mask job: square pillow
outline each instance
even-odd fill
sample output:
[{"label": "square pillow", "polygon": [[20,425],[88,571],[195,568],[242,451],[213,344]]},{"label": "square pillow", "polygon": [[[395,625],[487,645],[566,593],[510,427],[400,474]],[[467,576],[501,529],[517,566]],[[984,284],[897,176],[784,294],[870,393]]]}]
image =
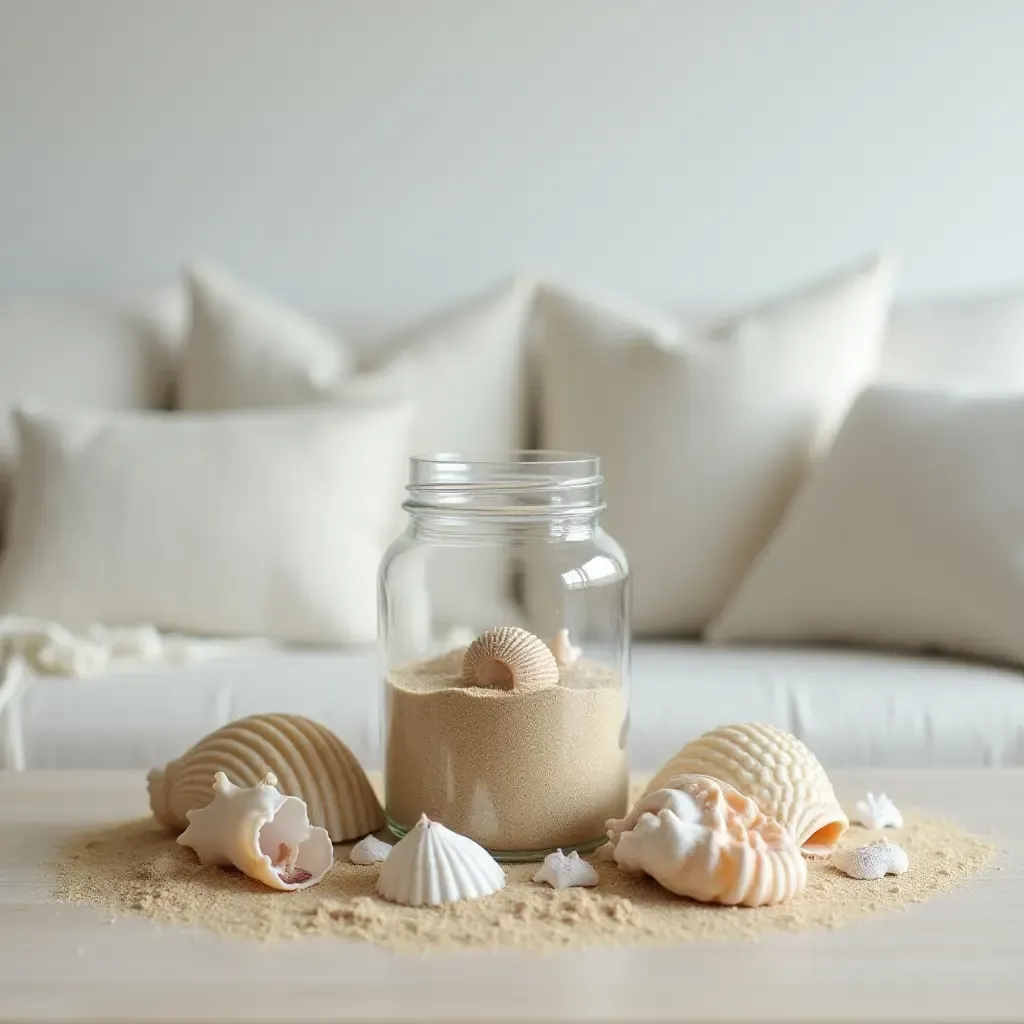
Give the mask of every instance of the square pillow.
[{"label": "square pillow", "polygon": [[1020,472],[1024,444],[1024,396],[974,397],[931,391],[880,387],[867,390],[854,406],[828,455],[790,508],[780,528],[707,636],[714,641],[835,641],[951,651],[1024,664],[1024,475]]},{"label": "square pillow", "polygon": [[341,334],[261,294],[209,260],[201,260],[186,274],[192,321],[184,344],[177,402],[183,410],[217,410],[397,396],[413,401],[417,408],[408,453],[504,451],[523,447],[527,439],[525,369],[525,341],[534,287],[518,277],[380,338],[373,352],[360,359]]},{"label": "square pillow", "polygon": [[148,623],[163,629],[198,634],[264,636],[311,644],[368,643],[376,637],[376,568],[389,536],[386,525],[400,495],[411,410],[405,405],[379,403],[341,409],[268,410],[212,414],[27,411],[16,414],[20,450],[15,497],[8,518],[8,546],[0,565],[0,613],[55,620],[70,628]]},{"label": "square pillow", "polygon": [[[494,453],[523,448],[528,443],[527,340],[534,289],[528,280],[516,278],[376,339],[374,349],[361,360],[343,336],[257,292],[209,261],[203,259],[186,276],[192,314],[182,359],[178,405],[185,410],[234,409],[325,402],[337,405],[396,397],[412,401],[417,409],[404,456],[431,452]],[[425,562],[420,592],[431,599],[424,607],[422,629],[430,618],[437,628],[457,629],[481,618],[480,601],[486,600],[495,625],[509,620],[512,583],[511,569],[495,554],[491,593],[467,592],[455,568],[457,553],[453,550],[446,562],[448,572],[433,579]],[[404,530],[407,520],[397,500],[387,515],[392,537]],[[466,551],[467,565],[480,560],[476,552]]]},{"label": "square pillow", "polygon": [[608,509],[601,521],[629,556],[633,577],[633,626],[642,635],[698,634],[721,609],[770,535],[800,484],[814,450],[829,439],[862,385],[875,371],[892,291],[892,267],[880,258],[703,329],[558,286],[541,286],[538,301],[543,446],[600,454]]},{"label": "square pillow", "polygon": [[967,298],[901,303],[894,307],[887,337],[883,347],[878,381],[885,384],[947,388],[976,393],[1005,393],[1024,392],[1024,289],[1018,288],[997,294]]},{"label": "square pillow", "polygon": [[5,516],[15,451],[15,432],[10,412],[26,401],[81,404],[87,407],[118,409],[156,409],[169,407],[175,378],[178,346],[184,323],[183,293],[175,287],[129,298],[21,298],[0,301],[0,524]]}]

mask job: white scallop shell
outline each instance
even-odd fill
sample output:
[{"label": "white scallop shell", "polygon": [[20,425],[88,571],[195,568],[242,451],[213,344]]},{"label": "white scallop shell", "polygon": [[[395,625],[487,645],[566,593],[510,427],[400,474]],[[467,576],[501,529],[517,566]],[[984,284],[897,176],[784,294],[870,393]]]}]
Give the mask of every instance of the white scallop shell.
[{"label": "white scallop shell", "polygon": [[582,648],[572,645],[568,629],[563,627],[550,642],[548,646],[554,655],[559,666],[568,666],[574,664],[582,654]]},{"label": "white scallop shell", "polygon": [[319,882],[333,863],[333,846],[325,829],[311,826],[302,800],[293,796],[283,796],[275,786],[277,780],[271,773],[250,789],[234,786],[223,772],[217,772],[212,782],[213,798],[205,807],[187,811],[188,826],[177,840],[178,844],[193,848],[203,865],[232,866],[273,888],[287,891],[307,888]]},{"label": "white scallop shell", "polygon": [[858,848],[846,848],[837,850],[832,856],[831,863],[839,870],[853,878],[863,880],[875,880],[883,877],[887,874],[899,875],[909,870],[909,857],[901,846],[883,841]]},{"label": "white scallop shell", "polygon": [[464,656],[462,676],[465,684],[497,689],[527,691],[557,685],[559,681],[559,668],[555,656],[546,644],[532,633],[518,627],[505,626],[489,630],[474,640],[469,646]]},{"label": "white scallop shell", "polygon": [[359,865],[372,865],[386,860],[392,849],[391,845],[378,839],[372,835],[368,835],[353,846],[349,854],[349,859],[351,863]]},{"label": "white scallop shell", "polygon": [[808,870],[802,854],[784,826],[761,813],[755,803],[724,782],[702,775],[677,776],[672,789],[660,789],[644,796],[625,819],[608,821],[607,825],[616,863],[626,870],[645,872],[670,891],[699,901],[752,907],[787,902],[804,889]]},{"label": "white scallop shell", "polygon": [[488,896],[503,888],[506,880],[503,870],[484,848],[469,838],[452,831],[422,815],[417,825],[392,847],[391,853],[383,863],[377,883],[377,892],[386,899],[409,906],[437,905]]},{"label": "white scallop shell", "polygon": [[688,743],[663,767],[648,787],[647,792],[670,786],[673,775],[702,774],[724,781],[755,802],[763,813],[784,825],[806,856],[825,857],[833,851],[849,823],[836,798],[830,781],[819,761],[798,738],[771,724],[749,723],[719,727]]},{"label": "white scallop shell", "polygon": [[857,801],[855,808],[858,815],[856,822],[870,829],[897,828],[902,828],[904,823],[902,813],[885,793],[877,795],[869,792],[862,800]]},{"label": "white scallop shell", "polygon": [[162,769],[152,769],[147,778],[151,809],[158,820],[172,828],[183,829],[188,824],[186,811],[206,806],[212,800],[211,781],[219,770],[238,786],[254,786],[270,771],[277,776],[280,792],[300,798],[306,803],[311,823],[326,828],[333,842],[345,842],[378,830],[385,824],[384,812],[361,766],[346,745],[324,726],[298,715],[266,714],[239,719],[211,733]]},{"label": "white scallop shell", "polygon": [[560,849],[546,856],[541,867],[533,876],[534,883],[546,883],[556,889],[580,886],[589,887],[598,885],[599,877],[597,872],[591,864],[579,857],[578,852],[574,851],[566,855]]}]

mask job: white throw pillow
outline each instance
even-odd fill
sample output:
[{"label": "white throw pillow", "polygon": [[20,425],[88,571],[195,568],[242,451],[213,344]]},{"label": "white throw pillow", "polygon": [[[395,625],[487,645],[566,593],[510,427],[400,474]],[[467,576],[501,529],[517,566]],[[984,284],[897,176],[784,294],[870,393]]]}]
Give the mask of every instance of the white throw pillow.
[{"label": "white throw pillow", "polygon": [[409,454],[436,451],[502,451],[524,447],[526,440],[525,340],[534,286],[518,277],[380,338],[375,351],[357,365],[356,355],[341,335],[276,303],[204,259],[187,276],[193,316],[183,352],[178,404],[184,410],[228,409],[396,396],[414,401],[418,410],[410,439]]},{"label": "white throw pillow", "polygon": [[77,404],[92,408],[127,409],[167,408],[171,401],[176,369],[177,351],[184,323],[183,293],[175,288],[124,300],[93,298],[25,298],[0,301],[0,524],[4,518],[15,451],[14,427],[9,413],[25,401]]},{"label": "white throw pillow", "polygon": [[780,519],[802,480],[814,447],[829,440],[856,393],[875,370],[892,289],[892,269],[885,259],[876,260],[706,329],[690,329],[669,319],[555,287],[543,287],[538,297],[542,374],[542,436],[545,447],[594,452],[601,456],[607,504],[604,525],[626,550],[633,572],[633,625],[642,634],[696,634],[723,606]]},{"label": "white throw pillow", "polygon": [[362,407],[203,414],[34,411],[17,414],[20,450],[16,491],[9,518],[8,547],[0,564],[0,612],[54,620],[72,629],[95,623],[112,625],[144,622],[183,633],[266,636],[306,643],[364,643],[376,637],[376,566],[389,537],[386,525],[399,496],[405,468],[402,458],[412,411],[403,405],[379,404]]},{"label": "white throw pillow", "polygon": [[793,504],[779,530],[708,635],[712,641],[844,641],[916,648],[935,648],[1024,663],[1024,474],[1024,397],[969,397],[929,391],[880,387],[867,390],[852,409],[829,454]]},{"label": "white throw pillow", "polygon": [[883,349],[878,381],[889,384],[949,388],[978,393],[1024,392],[1024,288],[993,295],[929,302],[900,303],[894,307],[888,333]]}]

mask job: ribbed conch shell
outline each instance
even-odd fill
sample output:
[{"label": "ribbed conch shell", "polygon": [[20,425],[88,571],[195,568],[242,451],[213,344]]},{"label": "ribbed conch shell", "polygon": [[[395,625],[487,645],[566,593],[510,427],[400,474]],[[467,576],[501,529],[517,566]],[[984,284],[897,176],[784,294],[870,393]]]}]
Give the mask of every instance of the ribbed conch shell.
[{"label": "ribbed conch shell", "polygon": [[763,813],[784,825],[806,856],[825,857],[832,853],[849,823],[837,800],[824,768],[803,742],[771,724],[751,723],[719,727],[697,738],[682,748],[655,776],[645,792],[664,788],[675,775],[703,774],[727,783],[754,801]]},{"label": "ribbed conch shell", "polygon": [[804,889],[808,871],[803,856],[784,826],[763,814],[755,803],[724,782],[706,776],[692,774],[674,778],[672,789],[660,789],[642,797],[626,818],[607,822],[615,862],[625,869],[645,872],[670,891],[699,901],[753,907],[786,902]]},{"label": "ribbed conch shell", "polygon": [[488,896],[503,888],[506,880],[501,868],[485,849],[475,842],[431,820],[424,813],[416,825],[396,844],[382,864],[377,884],[377,892],[386,899],[409,906],[437,905]]},{"label": "ribbed conch shell", "polygon": [[557,685],[559,681],[559,667],[554,655],[545,642],[523,628],[507,626],[489,630],[477,638],[469,645],[463,660],[462,676],[465,684],[504,690],[530,691]]},{"label": "ribbed conch shell", "polygon": [[361,766],[346,745],[324,726],[298,715],[266,714],[242,718],[211,733],[163,769],[152,769],[147,778],[151,810],[159,821],[172,828],[183,829],[188,825],[187,811],[207,806],[214,797],[210,786],[216,772],[222,772],[238,786],[254,786],[270,771],[276,775],[281,793],[301,798],[306,804],[311,824],[325,828],[333,842],[344,842],[379,830],[385,823],[384,813]]},{"label": "ribbed conch shell", "polygon": [[178,844],[193,848],[203,865],[233,867],[273,888],[286,891],[307,888],[318,883],[333,863],[333,846],[326,830],[310,825],[305,804],[297,797],[284,795],[276,788],[277,778],[270,772],[253,787],[239,787],[232,784],[223,772],[217,772],[212,781],[212,798],[204,807],[188,811],[188,827],[177,839]]}]

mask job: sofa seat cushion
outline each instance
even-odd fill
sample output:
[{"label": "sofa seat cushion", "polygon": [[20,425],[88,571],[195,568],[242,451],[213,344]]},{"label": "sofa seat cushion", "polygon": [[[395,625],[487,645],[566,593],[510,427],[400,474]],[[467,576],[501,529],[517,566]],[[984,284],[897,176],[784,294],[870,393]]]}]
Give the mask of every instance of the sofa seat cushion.
[{"label": "sofa seat cushion", "polygon": [[[719,724],[749,720],[772,722],[804,739],[828,767],[981,767],[1024,764],[1024,675],[1015,671],[966,662],[849,650],[781,648],[715,648],[694,642],[641,643],[634,647],[630,758],[635,771],[654,771],[688,739]],[[381,768],[381,696],[376,654],[373,650],[323,651],[269,649],[236,653],[183,668],[136,671],[90,679],[46,678],[34,681],[20,697],[15,720],[29,768],[147,768],[164,763],[212,730],[238,717],[259,712],[284,711],[307,715],[333,728],[368,769]]]}]

